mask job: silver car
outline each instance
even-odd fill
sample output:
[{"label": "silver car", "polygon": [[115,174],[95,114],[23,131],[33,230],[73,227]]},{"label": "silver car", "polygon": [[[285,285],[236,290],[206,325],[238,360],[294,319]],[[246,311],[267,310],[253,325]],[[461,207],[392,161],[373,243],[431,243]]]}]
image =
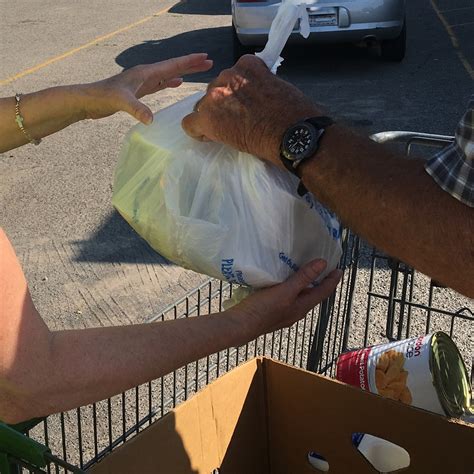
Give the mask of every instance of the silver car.
[{"label": "silver car", "polygon": [[[299,24],[295,25],[294,33],[290,36],[289,43],[308,41],[316,43],[365,43],[370,46],[379,42],[382,58],[393,61],[400,61],[405,57],[406,43],[406,24],[405,20],[406,0],[320,0],[307,7],[310,21],[311,33],[307,40],[303,39],[299,33]],[[234,54],[236,59],[243,54],[255,51],[257,46],[263,46],[266,42],[271,24],[281,2],[277,0],[232,0],[232,15],[234,42]]]}]

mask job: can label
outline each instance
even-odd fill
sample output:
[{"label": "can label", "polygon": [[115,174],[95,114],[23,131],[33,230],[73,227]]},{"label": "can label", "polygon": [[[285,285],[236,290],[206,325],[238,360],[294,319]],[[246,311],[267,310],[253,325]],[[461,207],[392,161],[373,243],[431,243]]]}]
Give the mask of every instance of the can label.
[{"label": "can label", "polygon": [[338,359],[337,363],[336,378],[341,381],[370,392],[410,405],[444,415],[444,411],[439,400],[430,369],[431,345],[432,334],[370,347],[342,354]]}]

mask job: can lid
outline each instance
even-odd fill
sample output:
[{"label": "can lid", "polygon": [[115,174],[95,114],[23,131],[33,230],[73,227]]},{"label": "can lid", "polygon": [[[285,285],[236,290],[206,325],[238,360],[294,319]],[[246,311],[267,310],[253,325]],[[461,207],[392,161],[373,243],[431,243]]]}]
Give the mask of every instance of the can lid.
[{"label": "can lid", "polygon": [[433,382],[438,394],[440,402],[447,415],[453,417],[460,417],[469,411],[471,400],[471,393],[467,370],[462,357],[458,349],[455,344],[449,336],[443,332],[438,332],[433,334],[431,341],[431,349],[430,366],[433,377]]}]

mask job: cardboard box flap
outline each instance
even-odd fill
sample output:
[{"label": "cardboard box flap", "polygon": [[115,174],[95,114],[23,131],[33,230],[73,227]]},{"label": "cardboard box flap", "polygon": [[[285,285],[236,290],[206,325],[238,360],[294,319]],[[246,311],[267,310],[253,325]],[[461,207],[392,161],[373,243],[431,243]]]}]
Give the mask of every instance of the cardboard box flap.
[{"label": "cardboard box flap", "polygon": [[222,472],[268,473],[267,437],[263,382],[263,373],[259,368],[262,364],[261,359],[254,359],[213,382],[199,393],[127,442],[89,471],[96,474],[145,473],[166,473],[181,474],[196,473],[211,474],[214,469],[221,466]]},{"label": "cardboard box flap", "polygon": [[329,463],[330,472],[345,473],[350,465],[350,474],[376,472],[352,445],[351,435],[355,432],[369,433],[393,442],[406,449],[410,455],[410,467],[402,472],[433,472],[472,473],[474,466],[474,430],[467,425],[421,410],[415,409],[351,387],[328,378],[265,359],[264,366],[267,400],[270,464],[270,473],[275,474],[288,474],[290,465],[293,472],[315,474],[315,470],[308,464],[307,455],[309,451],[316,451],[325,457]]}]

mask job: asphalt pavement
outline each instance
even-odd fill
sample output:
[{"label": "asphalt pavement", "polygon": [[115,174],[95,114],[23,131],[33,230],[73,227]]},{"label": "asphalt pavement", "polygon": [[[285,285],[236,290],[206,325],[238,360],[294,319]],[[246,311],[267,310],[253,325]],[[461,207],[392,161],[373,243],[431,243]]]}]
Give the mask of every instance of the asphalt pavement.
[{"label": "asphalt pavement", "polygon": [[[0,223],[11,239],[23,264],[35,302],[51,329],[75,328],[141,322],[182,296],[206,278],[170,264],[159,256],[124,223],[111,206],[112,177],[123,137],[134,121],[123,113],[103,120],[79,123],[47,139],[38,147],[30,145],[0,155]],[[176,4],[166,0],[132,2],[121,0],[85,0],[78,2],[63,0],[1,1],[0,6],[0,96],[9,96],[18,91],[25,93],[56,85],[89,82],[109,76],[141,62],[152,62],[197,51],[206,51],[216,62],[212,71],[187,78],[183,87],[145,99],[155,111],[205,86],[222,69],[232,65],[230,1],[194,0]],[[406,60],[399,64],[382,62],[374,52],[352,47],[302,47],[289,49],[279,75],[299,86],[311,98],[329,107],[337,117],[368,133],[399,129],[452,134],[470,95],[474,93],[474,42],[474,8],[471,0],[414,0],[407,2],[408,48]]]}]

